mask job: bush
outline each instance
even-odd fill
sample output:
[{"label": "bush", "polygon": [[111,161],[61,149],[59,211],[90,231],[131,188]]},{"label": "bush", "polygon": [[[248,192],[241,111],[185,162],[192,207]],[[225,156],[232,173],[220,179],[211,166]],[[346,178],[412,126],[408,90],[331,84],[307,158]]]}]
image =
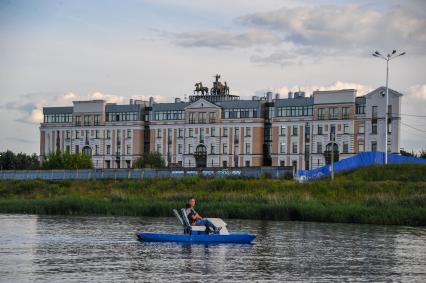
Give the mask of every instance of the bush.
[{"label": "bush", "polygon": [[163,168],[165,167],[165,163],[163,158],[161,154],[157,152],[146,152],[138,159],[134,162],[133,167],[136,168]]},{"label": "bush", "polygon": [[93,165],[91,157],[85,154],[81,153],[72,154],[70,153],[52,153],[47,156],[45,160],[42,164],[42,169],[92,169]]}]

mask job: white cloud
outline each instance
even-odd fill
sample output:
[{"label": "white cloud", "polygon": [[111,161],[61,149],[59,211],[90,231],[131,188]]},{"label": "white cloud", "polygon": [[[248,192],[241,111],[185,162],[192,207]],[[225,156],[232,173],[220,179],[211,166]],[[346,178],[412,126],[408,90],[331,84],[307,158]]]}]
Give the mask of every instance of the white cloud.
[{"label": "white cloud", "polygon": [[417,99],[426,101],[426,84],[421,84],[423,85],[416,85],[409,88],[408,87],[408,92],[409,96],[410,96]]},{"label": "white cloud", "polygon": [[252,30],[244,33],[236,33],[225,31],[212,31],[179,33],[174,35],[175,39],[174,41],[177,45],[185,47],[201,47],[224,48],[236,48],[234,47],[245,48],[260,45],[269,45],[267,44],[277,45],[282,41],[278,35],[272,32],[256,30]]}]

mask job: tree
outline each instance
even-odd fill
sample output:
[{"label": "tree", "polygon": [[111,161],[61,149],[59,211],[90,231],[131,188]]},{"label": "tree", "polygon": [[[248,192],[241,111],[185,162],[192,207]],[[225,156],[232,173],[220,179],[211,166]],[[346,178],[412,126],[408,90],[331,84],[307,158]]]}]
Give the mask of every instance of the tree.
[{"label": "tree", "polygon": [[400,152],[401,155],[403,156],[416,157],[416,155],[413,150],[411,153],[407,151],[401,149]]},{"label": "tree", "polygon": [[69,153],[52,153],[47,156],[45,160],[42,164],[43,169],[89,169],[93,168],[93,164],[90,156],[80,153],[73,154]]},{"label": "tree", "polygon": [[21,152],[21,153],[16,154],[9,150],[5,151],[7,152],[1,152],[0,155],[0,167],[4,170],[29,170],[38,169],[40,165],[39,162],[38,157],[35,153],[31,155],[27,155],[27,154]]},{"label": "tree", "polygon": [[420,149],[419,156],[421,158],[426,159],[426,149],[422,149],[421,151]]},{"label": "tree", "polygon": [[157,152],[145,152],[141,157],[134,162],[133,167],[136,168],[163,168],[165,167],[165,163],[163,158],[161,154]]}]

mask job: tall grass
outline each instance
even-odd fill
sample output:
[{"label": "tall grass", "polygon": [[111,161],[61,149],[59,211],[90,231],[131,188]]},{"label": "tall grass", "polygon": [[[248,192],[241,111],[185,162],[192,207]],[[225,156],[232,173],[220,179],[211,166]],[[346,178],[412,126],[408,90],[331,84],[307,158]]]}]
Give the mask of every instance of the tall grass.
[{"label": "tall grass", "polygon": [[303,184],[289,180],[261,179],[217,178],[213,179],[194,177],[187,177],[179,179],[170,179],[118,180],[63,181],[57,182],[36,180],[30,181],[0,181],[0,212],[7,213],[64,214],[80,214],[151,216],[171,216],[171,209],[183,207],[187,196],[194,195],[198,200],[197,208],[202,215],[230,218],[335,222],[385,224],[420,226],[426,225],[426,165],[393,165],[391,166],[374,166],[360,169],[354,172],[337,175],[334,182],[325,179]]}]

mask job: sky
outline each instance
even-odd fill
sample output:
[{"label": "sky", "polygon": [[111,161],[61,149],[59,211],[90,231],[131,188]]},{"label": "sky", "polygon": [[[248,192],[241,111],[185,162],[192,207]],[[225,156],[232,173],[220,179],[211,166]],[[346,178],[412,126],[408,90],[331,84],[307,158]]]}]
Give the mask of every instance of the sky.
[{"label": "sky", "polygon": [[216,73],[230,86],[231,93],[240,95],[242,99],[272,91],[287,97],[288,91],[301,89],[310,95],[315,90],[356,88],[358,96],[385,84],[386,62],[371,56],[372,51],[378,50],[386,54],[394,49],[408,53],[391,61],[389,87],[402,93],[402,130],[401,147],[408,151],[426,148],[426,1],[342,1],[232,0],[196,1],[182,0],[68,1],[0,0],[0,152],[9,149],[16,152],[39,153],[39,125],[42,120],[42,106],[71,106],[73,100],[104,99],[110,102],[127,103],[130,98],[145,99],[152,96],[159,102],[173,101],[175,97],[183,98],[193,92],[194,84],[201,81],[206,86],[210,86]]}]

